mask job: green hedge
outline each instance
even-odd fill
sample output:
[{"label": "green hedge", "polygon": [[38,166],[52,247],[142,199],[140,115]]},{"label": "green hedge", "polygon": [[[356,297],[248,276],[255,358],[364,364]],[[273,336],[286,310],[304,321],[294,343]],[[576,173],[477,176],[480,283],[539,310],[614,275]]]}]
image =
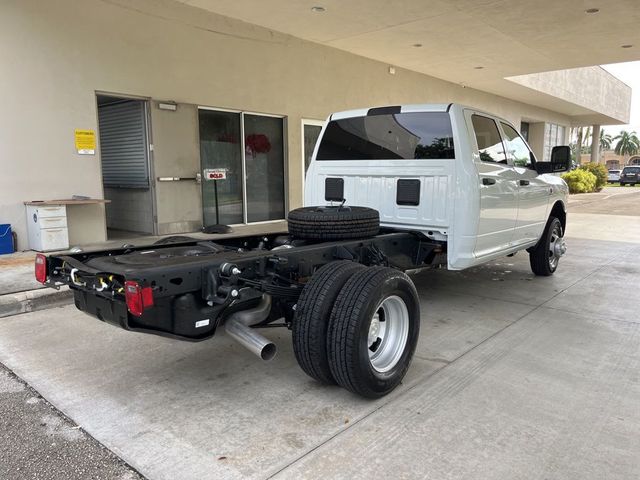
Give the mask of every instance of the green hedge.
[{"label": "green hedge", "polygon": [[580,166],[580,169],[590,172],[596,176],[596,180],[595,191],[600,191],[603,187],[607,185],[608,177],[608,171],[605,165],[596,163],[590,163]]},{"label": "green hedge", "polygon": [[578,168],[578,169],[569,172],[562,175],[562,177],[569,186],[570,193],[586,193],[593,192],[596,187],[597,179],[596,175],[585,169]]}]

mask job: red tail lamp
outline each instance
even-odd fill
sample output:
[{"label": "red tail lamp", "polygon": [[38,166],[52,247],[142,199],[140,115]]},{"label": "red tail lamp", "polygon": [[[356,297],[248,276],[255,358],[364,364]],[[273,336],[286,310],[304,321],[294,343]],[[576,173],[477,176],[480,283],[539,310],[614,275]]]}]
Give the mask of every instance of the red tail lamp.
[{"label": "red tail lamp", "polygon": [[138,317],[142,315],[145,309],[154,305],[152,287],[142,287],[135,281],[125,281],[125,297],[128,310],[131,314]]},{"label": "red tail lamp", "polygon": [[47,259],[45,255],[41,254],[37,254],[35,258],[35,277],[37,281],[41,283],[45,283],[47,279]]}]

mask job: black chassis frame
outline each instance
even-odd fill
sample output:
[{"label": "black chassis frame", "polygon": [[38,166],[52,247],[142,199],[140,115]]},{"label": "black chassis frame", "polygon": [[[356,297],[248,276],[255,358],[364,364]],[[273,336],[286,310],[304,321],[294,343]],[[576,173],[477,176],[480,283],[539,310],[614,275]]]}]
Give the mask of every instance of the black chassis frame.
[{"label": "black chassis frame", "polygon": [[[327,241],[306,241],[289,237],[286,233],[278,234],[217,239],[211,241],[178,237],[178,242],[140,246],[124,246],[118,249],[48,256],[47,265],[49,276],[47,285],[56,288],[66,283],[73,291],[75,304],[77,308],[103,321],[128,330],[155,334],[190,341],[199,341],[212,337],[217,327],[233,312],[255,306],[265,292],[273,297],[270,316],[257,327],[285,326],[291,328],[296,302],[305,284],[319,267],[334,260],[349,260],[368,266],[383,265],[404,271],[446,263],[446,244],[433,241],[418,232],[382,230],[380,234],[371,238]],[[135,316],[128,312],[122,288],[126,279],[153,289],[154,306],[145,310],[141,316]],[[144,252],[165,256],[145,265],[130,264],[122,261],[136,254],[139,259]],[[213,248],[208,254],[170,256],[177,249],[201,248],[205,246]],[[203,320],[209,320],[203,328],[195,325]],[[99,289],[107,280],[112,288]],[[284,322],[272,323],[284,317]]]}]

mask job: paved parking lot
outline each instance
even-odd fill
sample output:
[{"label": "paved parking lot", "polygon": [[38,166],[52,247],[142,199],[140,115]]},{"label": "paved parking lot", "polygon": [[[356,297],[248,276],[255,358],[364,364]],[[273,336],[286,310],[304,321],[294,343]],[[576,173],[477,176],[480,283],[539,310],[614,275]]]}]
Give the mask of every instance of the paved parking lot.
[{"label": "paved parking lot", "polygon": [[70,306],[0,319],[0,360],[95,438],[150,479],[319,478],[466,478],[625,479],[640,478],[640,323],[635,292],[640,278],[640,218],[587,212],[570,214],[568,234],[569,252],[552,278],[536,278],[531,274],[525,253],[465,272],[430,271],[413,276],[421,296],[422,326],[416,357],[402,386],[388,397],[374,402],[360,399],[336,387],[322,387],[306,377],[296,365],[287,331],[267,331],[281,349],[273,363],[262,363],[224,335],[203,343],[192,344],[122,331],[91,319]]}]

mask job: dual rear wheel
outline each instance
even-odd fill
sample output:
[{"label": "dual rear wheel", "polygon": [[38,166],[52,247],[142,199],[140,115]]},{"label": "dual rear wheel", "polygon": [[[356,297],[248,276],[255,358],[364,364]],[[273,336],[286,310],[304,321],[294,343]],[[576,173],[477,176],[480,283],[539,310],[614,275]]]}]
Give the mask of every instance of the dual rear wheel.
[{"label": "dual rear wheel", "polygon": [[415,287],[406,274],[387,267],[367,267],[348,261],[335,261],[321,267],[306,285],[298,302],[292,329],[294,352],[301,367],[309,376],[323,383],[335,383],[357,394],[371,398],[377,398],[386,395],[399,385],[409,367],[418,340],[420,316],[418,296]]}]

